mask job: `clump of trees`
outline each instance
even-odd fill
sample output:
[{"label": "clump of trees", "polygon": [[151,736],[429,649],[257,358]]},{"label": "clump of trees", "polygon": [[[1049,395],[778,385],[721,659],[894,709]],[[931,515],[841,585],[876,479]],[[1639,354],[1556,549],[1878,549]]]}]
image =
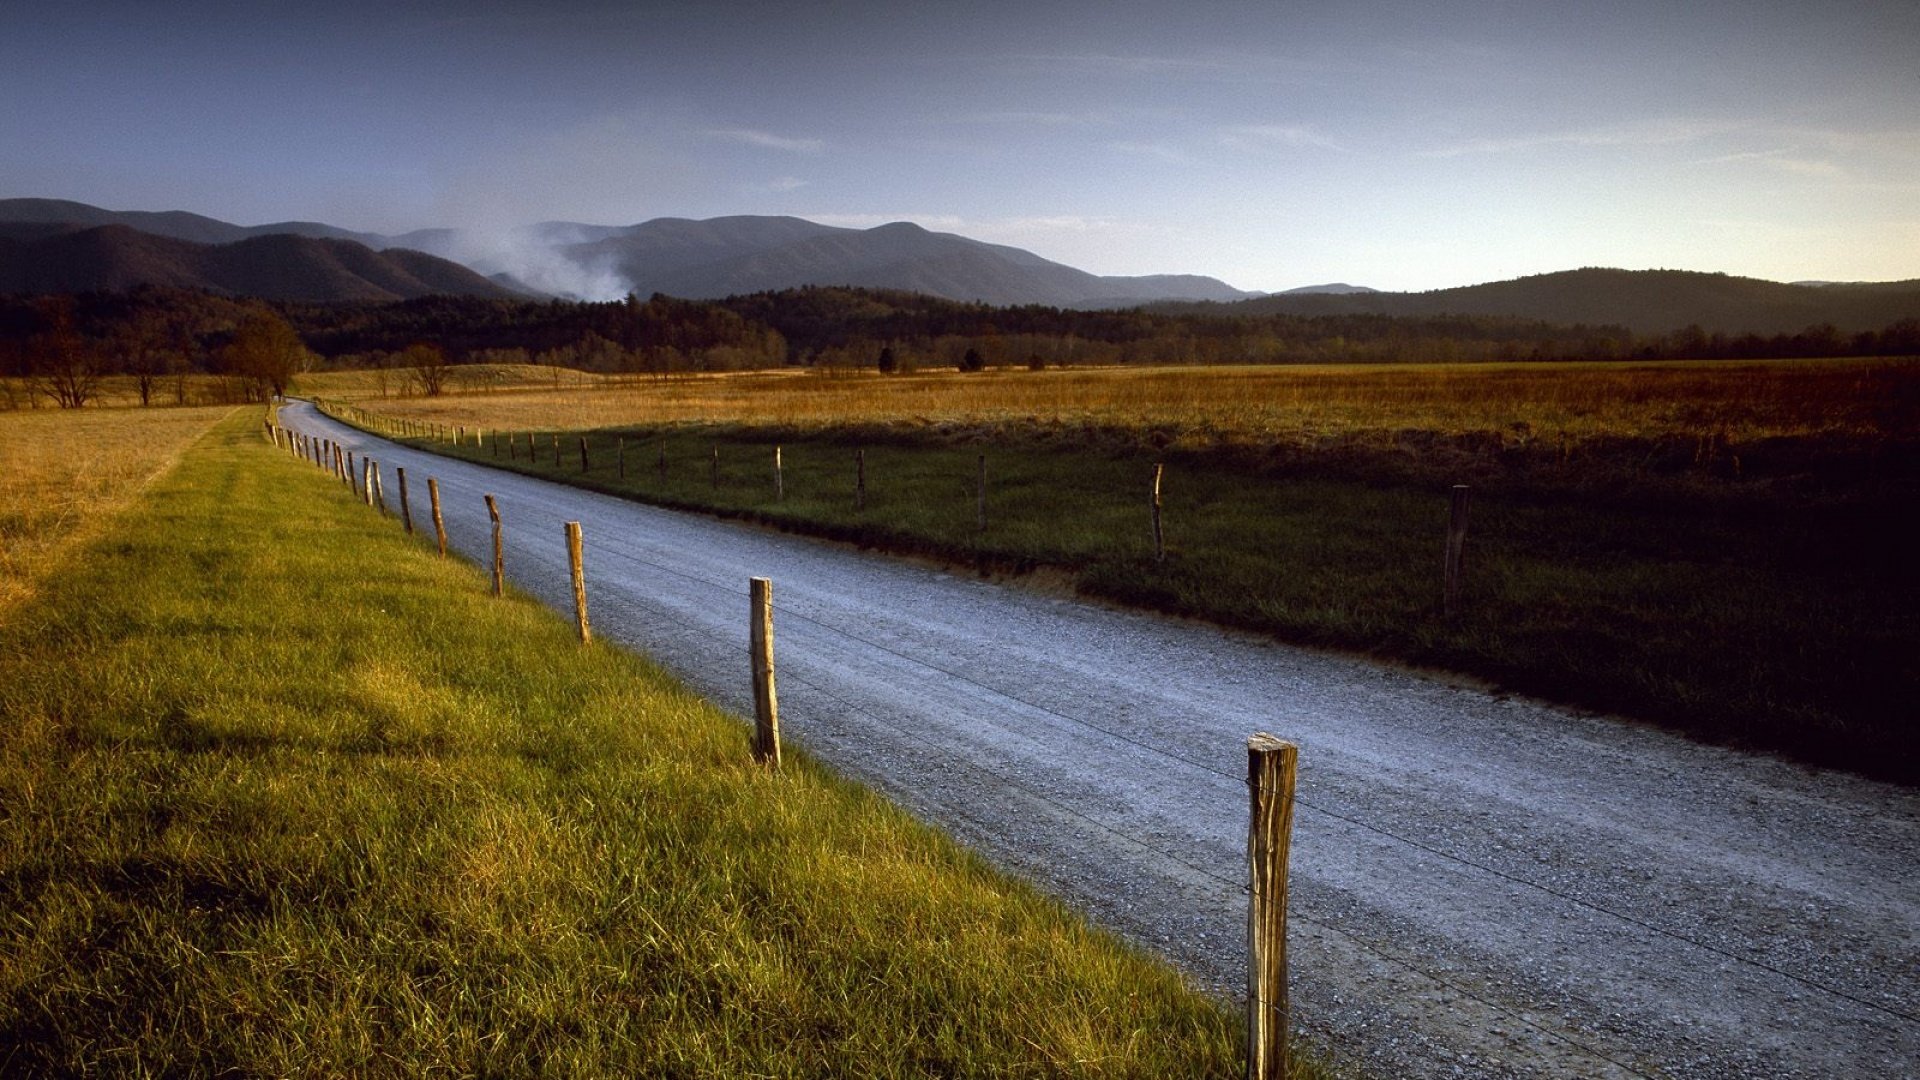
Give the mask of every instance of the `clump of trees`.
[{"label": "clump of trees", "polygon": [[278,397],[284,394],[293,375],[309,366],[310,354],[297,333],[285,319],[270,311],[251,314],[236,329],[231,338],[218,354],[222,371],[245,381],[248,401],[268,396]]}]

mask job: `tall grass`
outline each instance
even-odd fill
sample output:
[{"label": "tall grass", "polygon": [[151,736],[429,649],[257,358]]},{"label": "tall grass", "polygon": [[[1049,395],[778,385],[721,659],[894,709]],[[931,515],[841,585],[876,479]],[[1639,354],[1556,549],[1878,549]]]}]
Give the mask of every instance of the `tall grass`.
[{"label": "tall grass", "polygon": [[796,753],[778,776],[751,765],[745,730],[642,660],[603,645],[580,647],[563,621],[528,600],[493,600],[473,567],[440,559],[304,465],[263,445],[251,412],[219,426],[38,601],[0,631],[0,1073],[117,1075],[1220,1076],[1237,1073],[1237,1023],[1221,1005],[1187,989],[1180,978]]},{"label": "tall grass", "polygon": [[94,535],[102,522],[175,461],[182,449],[231,410],[225,406],[141,411],[120,409],[52,410],[0,414],[0,617],[33,594],[39,582],[59,566],[62,555]]}]

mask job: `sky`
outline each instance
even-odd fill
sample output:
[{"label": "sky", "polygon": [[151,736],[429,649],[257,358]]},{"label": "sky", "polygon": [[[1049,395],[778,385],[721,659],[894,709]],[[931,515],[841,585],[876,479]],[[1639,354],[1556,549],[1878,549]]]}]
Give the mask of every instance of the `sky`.
[{"label": "sky", "polygon": [[1920,4],[1913,0],[1404,3],[978,0],[794,3],[427,0],[202,3],[0,0],[0,197],[67,198],[119,210],[187,210],[245,225],[305,219],[387,234],[440,225],[495,231],[546,220],[628,225],[656,217],[786,214],[858,228],[899,220],[1017,247],[1100,274],[1200,273],[1258,291],[1343,281],[1390,290],[1435,289],[1586,266],[1711,270],[1782,281],[1920,278]]}]

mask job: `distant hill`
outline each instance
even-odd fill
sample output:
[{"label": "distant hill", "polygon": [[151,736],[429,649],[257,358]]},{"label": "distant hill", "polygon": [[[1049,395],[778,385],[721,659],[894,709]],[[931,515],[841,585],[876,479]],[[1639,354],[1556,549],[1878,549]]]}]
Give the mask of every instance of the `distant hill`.
[{"label": "distant hill", "polygon": [[1369,287],[1352,285],[1345,283],[1331,283],[1327,284],[1298,287],[1282,291],[1272,295],[1335,294],[1372,294],[1380,291]]},{"label": "distant hill", "polygon": [[389,301],[438,294],[505,298],[516,294],[458,264],[419,252],[399,249],[377,252],[358,242],[275,233],[255,236],[228,243],[203,243],[145,232],[121,223],[96,226],[13,223],[0,225],[0,292],[59,292],[122,291],[146,284],[272,299],[324,302]]},{"label": "distant hill", "polygon": [[1826,322],[1848,332],[1877,329],[1906,318],[1920,318],[1920,281],[1846,284],[1787,284],[1720,274],[1662,270],[1640,271],[1589,268],[1466,287],[1416,293],[1286,293],[1217,306],[1167,305],[1162,310],[1209,312],[1222,315],[1301,315],[1374,314],[1400,316],[1469,315],[1506,316],[1566,325],[1623,326],[1639,334],[1664,334],[1695,324],[1709,333],[1768,335],[1793,332]]},{"label": "distant hill", "polygon": [[0,223],[91,226],[124,225],[148,234],[204,244],[229,244],[260,236],[286,234],[322,239],[352,240],[377,250],[395,246],[423,246],[396,244],[395,238],[356,232],[317,222],[284,222],[255,226],[242,226],[182,211],[112,211],[82,203],[65,200],[30,198],[0,199]]},{"label": "distant hill", "polygon": [[[631,282],[633,291],[643,296],[657,292],[684,298],[709,299],[812,285],[865,287],[916,292],[948,299],[1006,306],[1113,307],[1170,299],[1233,300],[1255,295],[1208,277],[1181,274],[1134,277],[1097,276],[1013,247],[986,243],[900,221],[864,230],[827,226],[792,217],[732,216],[701,221],[673,218],[656,219],[561,248],[569,258],[586,265],[606,265]],[[564,228],[584,230],[596,227],[551,225],[539,227],[556,236]]]}]

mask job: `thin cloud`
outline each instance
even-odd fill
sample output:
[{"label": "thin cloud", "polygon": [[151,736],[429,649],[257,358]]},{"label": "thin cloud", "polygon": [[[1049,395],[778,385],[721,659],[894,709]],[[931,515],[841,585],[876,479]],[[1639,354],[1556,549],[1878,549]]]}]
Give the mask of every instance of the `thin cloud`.
[{"label": "thin cloud", "polygon": [[721,129],[707,132],[710,136],[761,148],[777,150],[790,153],[813,154],[821,153],[825,147],[824,140],[809,138],[792,138],[750,129]]},{"label": "thin cloud", "polygon": [[1344,147],[1308,126],[1300,125],[1237,125],[1220,129],[1218,136],[1221,145],[1241,149],[1260,149],[1273,147],[1310,148],[1344,151]]},{"label": "thin cloud", "polygon": [[958,122],[985,125],[1027,126],[1049,128],[1109,126],[1115,122],[1110,116],[1088,113],[1077,114],[1073,113],[1019,110],[969,114],[957,118]]},{"label": "thin cloud", "polygon": [[1109,149],[1119,153],[1150,158],[1168,164],[1184,165],[1193,164],[1192,159],[1177,149],[1163,144],[1125,141],[1107,143]]},{"label": "thin cloud", "polygon": [[1470,140],[1451,146],[1420,152],[1421,157],[1441,158],[1483,154],[1498,154],[1547,147],[1623,147],[1680,145],[1727,133],[1747,126],[1742,124],[1684,119],[1656,119],[1643,122],[1597,128],[1500,139],[1487,138]]},{"label": "thin cloud", "polygon": [[1087,53],[1083,54],[1017,54],[1009,58],[1017,61],[1052,66],[1068,66],[1134,74],[1185,71],[1205,72],[1229,69],[1232,65],[1220,60],[1183,57]]},{"label": "thin cloud", "polygon": [[1785,149],[1741,152],[1703,159],[1695,164],[1705,165],[1753,163],[1781,172],[1813,178],[1834,180],[1845,179],[1850,175],[1843,167],[1830,161],[1793,156]]}]

